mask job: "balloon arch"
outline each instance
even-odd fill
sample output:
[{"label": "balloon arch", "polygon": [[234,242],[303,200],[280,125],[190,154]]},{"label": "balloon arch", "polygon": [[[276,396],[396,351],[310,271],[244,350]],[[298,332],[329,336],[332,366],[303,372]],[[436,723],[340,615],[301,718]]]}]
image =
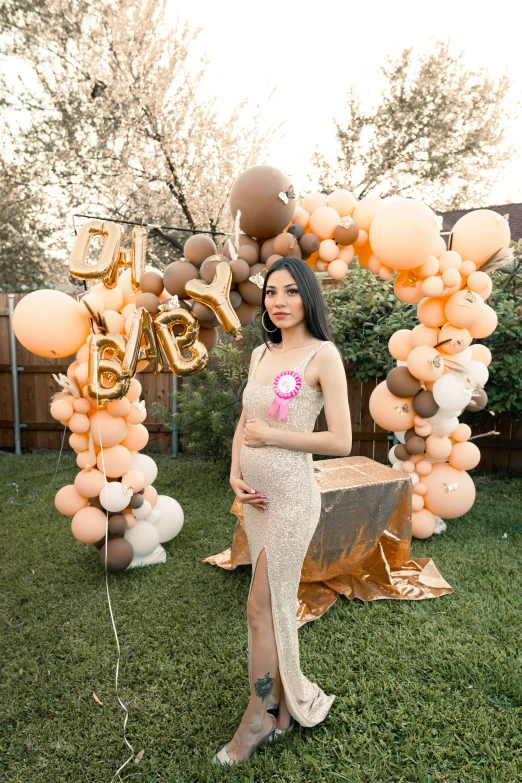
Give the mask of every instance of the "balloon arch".
[{"label": "balloon arch", "polygon": [[[71,529],[76,540],[99,547],[101,564],[113,572],[165,558],[161,544],[180,532],[184,513],[175,499],[158,495],[153,485],[158,470],[152,458],[139,452],[147,445],[146,411],[136,373],[148,366],[155,373],[162,372],[165,362],[176,375],[187,376],[203,370],[219,337],[218,326],[240,340],[241,327],[252,321],[261,302],[264,274],[278,258],[292,256],[339,281],[355,261],[385,281],[395,277],[394,292],[401,301],[417,305],[418,324],[413,330],[398,330],[389,340],[389,351],[398,364],[370,395],[370,414],[380,427],[395,432],[400,443],[389,451],[393,467],[410,475],[413,493],[413,536],[425,539],[435,531],[436,517],[455,518],[467,512],[474,503],[475,487],[467,471],[479,464],[480,450],[470,441],[471,429],[457,419],[463,411],[485,408],[490,350],[476,341],[491,334],[497,326],[497,314],[486,302],[493,288],[489,272],[506,259],[510,238],[509,224],[490,209],[469,212],[455,224],[448,246],[440,235],[437,216],[426,204],[412,199],[367,197],[359,201],[347,190],[308,194],[297,207],[294,189],[285,174],[270,166],[254,166],[239,176],[231,189],[230,207],[237,229],[219,253],[212,237],[196,233],[185,242],[183,259],[172,262],[163,272],[146,265],[146,230],[140,225],[133,230],[131,247],[124,247],[123,226],[100,218],[87,221],[79,231],[70,256],[69,272],[77,279],[95,283],[77,300],[59,291],[47,289],[30,293],[17,304],[13,323],[16,336],[26,348],[38,355],[56,359],[77,353],[50,404],[51,415],[72,431],[69,440],[80,470],[73,484],[60,488],[55,501],[58,511],[72,518]],[[92,262],[88,256],[91,239],[101,236],[104,241],[99,257]]]}]

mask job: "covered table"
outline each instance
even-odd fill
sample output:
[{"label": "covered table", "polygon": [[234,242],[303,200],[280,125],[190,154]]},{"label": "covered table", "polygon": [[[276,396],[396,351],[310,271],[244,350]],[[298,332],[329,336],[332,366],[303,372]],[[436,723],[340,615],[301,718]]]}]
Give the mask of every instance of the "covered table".
[{"label": "covered table", "polygon": [[[298,594],[297,622],[300,626],[321,616],[335,601],[340,594],[365,601],[383,599],[419,600],[438,597],[453,592],[453,588],[445,581],[430,558],[410,559],[411,531],[411,482],[408,476],[365,457],[343,457],[314,461],[314,472],[321,491],[322,509],[320,518],[303,564]],[[243,525],[242,503],[236,498],[230,510],[238,517],[231,547],[218,554],[205,558],[205,562],[230,570],[251,563],[247,540]]]}]

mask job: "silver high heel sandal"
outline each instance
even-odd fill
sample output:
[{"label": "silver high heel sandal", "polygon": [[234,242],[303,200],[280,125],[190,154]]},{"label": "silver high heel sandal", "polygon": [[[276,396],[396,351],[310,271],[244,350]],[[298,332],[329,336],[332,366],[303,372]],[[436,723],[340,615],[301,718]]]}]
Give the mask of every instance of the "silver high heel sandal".
[{"label": "silver high heel sandal", "polygon": [[212,763],[224,767],[237,765],[249,760],[252,759],[258,747],[265,742],[273,741],[275,732],[277,731],[276,726],[276,719],[272,714],[273,722],[273,727],[268,734],[261,739],[254,747],[250,755],[245,759],[237,761],[231,758],[227,750],[227,745],[224,745],[222,749],[217,753],[216,753],[212,759]]},{"label": "silver high heel sandal", "polygon": [[281,738],[285,735],[293,731],[296,722],[293,716],[291,716],[291,720],[289,725],[286,729],[282,729],[276,728],[273,735],[268,741],[274,741]]}]

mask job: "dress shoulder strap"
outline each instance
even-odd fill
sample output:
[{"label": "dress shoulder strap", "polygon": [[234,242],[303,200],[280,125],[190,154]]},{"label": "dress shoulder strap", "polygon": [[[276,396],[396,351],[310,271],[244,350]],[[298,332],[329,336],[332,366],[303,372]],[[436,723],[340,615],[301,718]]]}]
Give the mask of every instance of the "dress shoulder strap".
[{"label": "dress shoulder strap", "polygon": [[262,345],[261,343],[261,349],[259,350],[253,366],[252,371],[249,377],[252,378],[254,377],[259,363],[261,358],[266,350],[267,346],[264,342]]},{"label": "dress shoulder strap", "polygon": [[299,368],[304,370],[309,362],[313,357],[320,349],[323,345],[331,343],[329,341],[323,341],[312,348],[311,352],[299,363],[295,369]]}]

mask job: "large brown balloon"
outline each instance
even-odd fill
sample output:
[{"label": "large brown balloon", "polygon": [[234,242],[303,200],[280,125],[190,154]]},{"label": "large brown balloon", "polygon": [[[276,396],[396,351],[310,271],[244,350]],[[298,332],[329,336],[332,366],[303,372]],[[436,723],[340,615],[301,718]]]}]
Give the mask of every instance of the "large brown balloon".
[{"label": "large brown balloon", "polygon": [[438,412],[439,408],[435,400],[431,391],[426,390],[422,390],[413,398],[412,405],[413,409],[418,416],[426,419],[432,417]]},{"label": "large brown balloon", "polygon": [[206,347],[208,351],[212,350],[218,342],[219,338],[219,333],[217,328],[205,328],[201,327],[199,331],[198,338]]},{"label": "large brown balloon", "polygon": [[140,279],[140,288],[143,293],[155,294],[158,298],[164,289],[162,274],[158,274],[155,272],[146,272]]},{"label": "large brown balloon", "polygon": [[108,522],[108,529],[109,533],[114,534],[122,534],[126,531],[127,527],[127,521],[125,517],[121,514],[115,514],[110,516]]},{"label": "large brown balloon", "polygon": [[405,444],[400,443],[395,446],[395,455],[399,460],[404,461],[409,459],[410,455],[406,448]]},{"label": "large brown balloon", "polygon": [[243,326],[249,323],[254,319],[256,312],[256,306],[245,301],[242,301],[240,305],[234,309],[240,321],[242,326]]},{"label": "large brown balloon", "polygon": [[275,253],[274,246],[274,242],[277,237],[271,237],[264,242],[260,250],[260,262],[265,264],[269,257]]},{"label": "large brown balloon", "polygon": [[217,265],[223,260],[228,261],[228,259],[223,257],[219,255],[212,255],[205,260],[201,265],[200,270],[200,275],[201,279],[208,283],[212,283],[214,279],[216,271]]},{"label": "large brown balloon", "polygon": [[[254,283],[249,280],[238,284],[237,289],[245,301],[250,304],[260,307],[262,303],[262,288],[260,288]],[[265,268],[263,263],[253,265],[250,269],[250,276],[254,276],[259,273]]]},{"label": "large brown balloon", "polygon": [[319,238],[314,234],[304,234],[299,241],[300,248],[304,257],[310,256],[310,255],[318,250],[320,242]]},{"label": "large brown balloon", "polygon": [[[143,307],[147,310],[153,315],[157,314],[159,311],[160,300],[159,300],[158,296],[152,293],[142,293],[137,299],[135,303],[137,309]],[[156,274],[155,277],[159,277]]]},{"label": "large brown balloon", "polygon": [[486,392],[482,388],[476,392],[474,392],[470,404],[466,406],[466,410],[474,412],[484,409],[487,405],[488,401],[488,397]]},{"label": "large brown balloon", "polygon": [[347,246],[352,244],[358,237],[359,233],[359,229],[353,218],[347,216],[347,217],[342,218],[341,222],[336,228],[334,232],[334,239],[340,246]]},{"label": "large brown balloon", "polygon": [[415,455],[424,453],[425,448],[425,441],[421,436],[414,435],[405,442],[406,449],[410,455]]},{"label": "large brown balloon", "polygon": [[246,261],[249,266],[251,266],[259,261],[259,246],[253,247],[249,245],[244,246],[239,248],[238,253],[238,257],[243,260]]},{"label": "large brown balloon", "polygon": [[172,296],[176,295],[181,299],[187,299],[191,297],[185,290],[185,284],[190,280],[201,277],[198,270],[194,265],[188,262],[179,260],[168,265],[164,271],[163,280],[165,288]]},{"label": "large brown balloon", "polygon": [[[130,564],[134,556],[134,551],[132,545],[124,538],[116,538],[107,542],[107,570],[111,572],[119,572],[125,570]],[[106,548],[104,544],[100,550],[100,564],[105,567]]]},{"label": "large brown balloon", "polygon": [[294,211],[296,202],[290,179],[276,168],[266,165],[258,165],[248,169],[237,178],[232,186],[230,193],[230,210],[234,220],[238,211],[241,210],[240,223],[240,228],[251,237],[264,238],[279,234],[291,221]]},{"label": "large brown balloon", "polygon": [[242,259],[238,258],[230,261],[230,266],[232,270],[232,282],[237,283],[247,280],[250,275],[250,267],[248,263]]},{"label": "large brown balloon", "polygon": [[407,368],[408,367],[400,366],[392,369],[388,374],[386,381],[386,385],[391,393],[398,397],[405,398],[413,397],[420,391],[421,387],[420,381],[411,374]]},{"label": "large brown balloon", "polygon": [[185,243],[183,251],[185,259],[195,265],[199,265],[207,258],[212,255],[217,253],[217,249],[213,240],[208,236],[201,234],[197,234],[190,237]]}]

